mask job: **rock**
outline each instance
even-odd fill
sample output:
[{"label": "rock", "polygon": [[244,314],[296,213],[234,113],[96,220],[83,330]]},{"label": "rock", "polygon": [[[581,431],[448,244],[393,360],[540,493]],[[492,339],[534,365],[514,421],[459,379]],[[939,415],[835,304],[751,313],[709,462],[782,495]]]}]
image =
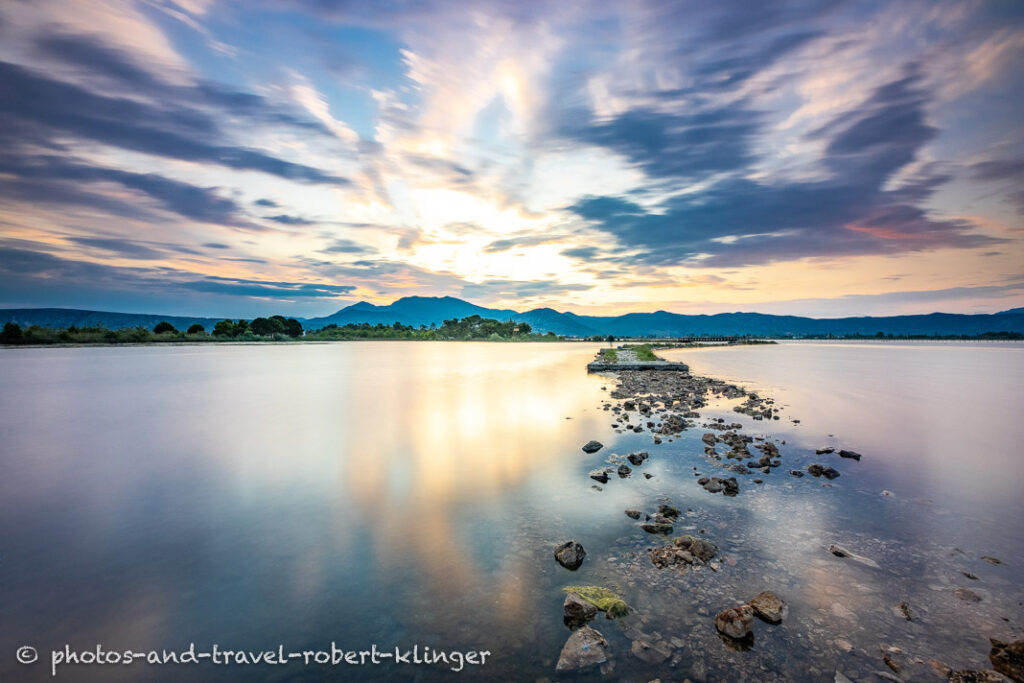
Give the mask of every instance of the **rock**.
[{"label": "rock", "polygon": [[835,449],[831,447],[822,448],[816,449],[815,453],[818,455],[829,454],[833,453]]},{"label": "rock", "polygon": [[712,433],[706,433],[702,435],[701,440],[705,443],[710,446],[714,446],[716,442],[716,436]]},{"label": "rock", "polygon": [[798,478],[803,477],[804,475],[803,471],[793,469],[789,471],[790,474]]},{"label": "rock", "polygon": [[777,624],[781,622],[787,610],[786,604],[775,594],[769,591],[764,591],[758,595],[748,603],[756,615],[773,624]]},{"label": "rock", "polygon": [[740,490],[737,480],[733,477],[731,477],[722,481],[723,489],[723,495],[728,496],[734,496],[738,494]]},{"label": "rock", "polygon": [[591,620],[596,616],[598,611],[597,607],[574,593],[567,593],[563,607],[564,617],[564,623],[571,628],[582,626]]},{"label": "rock", "polygon": [[637,639],[632,641],[631,653],[638,658],[650,664],[659,664],[665,661],[671,654],[670,648],[650,644],[645,640]]},{"label": "rock", "polygon": [[687,535],[674,540],[674,544],[689,551],[695,558],[701,561],[706,562],[710,561],[718,552],[718,547],[712,542],[706,539],[697,538]]},{"label": "rock", "polygon": [[564,567],[571,570],[577,570],[581,565],[586,555],[583,546],[573,539],[558,546],[554,552],[555,559]]},{"label": "rock", "polygon": [[636,453],[632,453],[627,456],[627,458],[632,465],[637,466],[641,465],[645,460],[649,457],[647,452],[640,452]]},{"label": "rock", "polygon": [[584,626],[578,630],[572,633],[564,645],[556,665],[556,671],[574,671],[588,668],[607,662],[608,643],[600,632],[588,626]]},{"label": "rock", "polygon": [[840,473],[832,467],[827,467],[823,469],[822,474],[827,480],[832,480],[840,476]]},{"label": "rock", "polygon": [[989,654],[989,659],[996,671],[1018,682],[1024,682],[1024,640],[1019,640],[1012,643],[1007,643],[994,639],[990,639],[992,648]]},{"label": "rock", "polygon": [[617,473],[620,478],[627,478],[631,474],[632,470],[627,464],[623,464],[618,467]]},{"label": "rock", "polygon": [[660,515],[656,515],[649,520],[641,525],[641,528],[648,533],[668,535],[673,531],[673,524],[669,519]]},{"label": "rock", "polygon": [[629,613],[629,608],[625,601],[615,593],[605,588],[597,586],[570,586],[563,588],[564,592],[574,594],[593,605],[599,610],[605,612],[608,618],[615,618],[624,616]]},{"label": "rock", "polygon": [[982,556],[981,559],[993,565],[999,565],[1003,563],[997,558],[990,556]]},{"label": "rock", "polygon": [[1011,679],[996,671],[992,670],[963,670],[951,672],[948,679],[948,683],[1013,683]]},{"label": "rock", "polygon": [[906,601],[901,601],[898,606],[900,611],[907,621],[913,621],[914,617],[909,605]]},{"label": "rock", "polygon": [[626,410],[631,411],[636,409],[636,402],[633,400],[625,400],[622,407]]},{"label": "rock", "polygon": [[853,459],[859,461],[861,460],[861,454],[857,452],[849,450],[840,450],[839,453],[840,457],[844,458]]},{"label": "rock", "polygon": [[651,474],[646,472],[645,471],[644,476],[647,479],[649,479],[653,478],[654,475]]},{"label": "rock", "polygon": [[626,515],[632,519],[637,520],[641,517],[642,513],[641,510],[629,509],[625,511]]},{"label": "rock", "polygon": [[807,467],[807,472],[813,476],[817,477],[821,476],[824,470],[823,466],[819,464],[812,464]]},{"label": "rock", "polygon": [[589,454],[594,453],[598,451],[603,448],[603,444],[595,440],[591,440],[582,447],[583,452]]},{"label": "rock", "polygon": [[840,546],[833,544],[828,547],[829,552],[838,557],[842,558],[846,558],[875,569],[880,569],[878,563],[871,559],[863,556],[857,555],[846,549]]},{"label": "rock", "polygon": [[679,517],[680,511],[676,508],[670,505],[664,504],[659,504],[657,510],[659,514],[667,518],[671,519],[675,519]]},{"label": "rock", "polygon": [[595,470],[590,473],[590,478],[603,484],[608,482],[609,478],[607,472],[603,470]]},{"label": "rock", "polygon": [[979,602],[983,599],[979,595],[969,589],[963,588],[957,588],[954,592],[958,599],[968,602]]},{"label": "rock", "polygon": [[971,580],[978,580],[978,577],[972,573],[967,571],[962,571],[963,576]]},{"label": "rock", "polygon": [[740,639],[745,637],[752,632],[753,624],[753,610],[748,604],[743,606],[727,609],[719,613],[715,618],[715,627],[721,633],[735,639]]}]

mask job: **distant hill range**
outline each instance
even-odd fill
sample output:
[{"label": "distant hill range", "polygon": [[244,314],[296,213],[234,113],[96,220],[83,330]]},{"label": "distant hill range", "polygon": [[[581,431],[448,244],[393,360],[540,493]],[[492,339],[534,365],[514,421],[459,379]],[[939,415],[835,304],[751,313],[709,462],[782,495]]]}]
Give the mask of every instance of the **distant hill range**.
[{"label": "distant hill range", "polygon": [[[529,323],[537,331],[577,337],[613,335],[620,337],[645,336],[671,337],[708,335],[759,336],[875,335],[879,332],[896,335],[974,335],[990,332],[1024,332],[1024,307],[998,313],[973,315],[938,313],[923,315],[823,319],[750,313],[724,313],[712,315],[685,315],[659,311],[651,313],[632,313],[614,317],[586,316],[544,308],[523,312],[486,308],[452,297],[405,297],[385,306],[360,302],[326,317],[299,319],[306,329],[318,329],[329,324],[369,323],[390,325],[396,322],[414,326],[440,324],[445,320],[473,315],[501,320],[513,319]],[[36,325],[55,328],[101,324],[112,329],[137,326],[151,327],[165,319],[181,330],[197,322],[210,331],[219,318],[200,318],[46,308],[42,309],[0,309],[0,322],[15,321],[23,326]]]}]

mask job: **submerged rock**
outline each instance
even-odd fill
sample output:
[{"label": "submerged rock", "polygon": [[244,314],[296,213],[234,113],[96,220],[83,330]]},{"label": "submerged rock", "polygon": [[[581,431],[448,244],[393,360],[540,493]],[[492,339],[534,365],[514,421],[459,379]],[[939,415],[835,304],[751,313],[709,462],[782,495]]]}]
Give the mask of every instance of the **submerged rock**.
[{"label": "submerged rock", "polygon": [[629,509],[624,512],[627,516],[635,520],[639,520],[643,513],[639,510],[633,509]]},{"label": "submerged rock", "polygon": [[607,661],[608,643],[600,632],[588,626],[584,626],[571,634],[564,645],[556,665],[556,671],[572,671],[584,669],[601,664]]},{"label": "submerged rock", "polygon": [[1024,682],[1024,640],[1019,640],[1012,643],[1007,643],[994,639],[990,639],[992,648],[989,654],[989,658],[995,670],[1017,682]]},{"label": "submerged rock", "polygon": [[954,592],[958,599],[968,602],[981,602],[982,598],[975,592],[965,588],[957,588]]},{"label": "submerged rock", "polygon": [[804,474],[802,471],[793,469],[789,471],[791,475],[796,476],[794,477],[800,478],[804,476]]},{"label": "submerged rock", "polygon": [[591,440],[582,447],[583,452],[590,454],[598,451],[603,448],[603,444],[595,440]]},{"label": "submerged rock", "polygon": [[777,595],[770,591],[764,591],[758,595],[748,603],[756,615],[773,624],[777,624],[781,622],[787,610],[787,606]]},{"label": "submerged rock", "polygon": [[652,644],[643,639],[632,640],[631,653],[638,658],[650,664],[659,664],[665,661],[672,654],[671,649],[662,643]]},{"label": "submerged rock", "polygon": [[673,525],[672,520],[659,514],[657,514],[649,520],[641,524],[641,528],[648,533],[669,535],[673,530]]},{"label": "submerged rock", "polygon": [[636,453],[632,453],[627,456],[627,458],[632,465],[637,466],[641,465],[649,456],[647,452],[638,452]]},{"label": "submerged rock", "polygon": [[609,479],[607,471],[601,470],[595,470],[590,473],[590,478],[603,484],[607,483]]},{"label": "submerged rock", "polygon": [[628,465],[622,464],[617,468],[617,473],[620,478],[627,478],[631,474],[632,470]]},{"label": "submerged rock", "polygon": [[860,461],[862,456],[860,453],[854,451],[848,450],[840,450],[839,453],[840,457],[845,458],[852,459]]},{"label": "submerged rock", "polygon": [[574,540],[570,540],[560,545],[555,549],[554,554],[555,559],[564,567],[571,570],[577,570],[581,565],[586,555],[586,552],[581,544]]},{"label": "submerged rock", "polygon": [[742,639],[751,633],[753,626],[753,609],[748,605],[722,610],[715,618],[715,627],[721,633],[735,639]]}]

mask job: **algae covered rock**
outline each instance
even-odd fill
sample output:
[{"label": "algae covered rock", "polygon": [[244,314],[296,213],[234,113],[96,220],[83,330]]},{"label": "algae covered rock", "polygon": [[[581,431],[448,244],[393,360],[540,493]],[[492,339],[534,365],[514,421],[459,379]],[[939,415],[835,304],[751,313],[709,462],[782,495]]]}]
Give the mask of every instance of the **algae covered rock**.
[{"label": "algae covered rock", "polygon": [[626,615],[630,609],[623,599],[611,590],[597,586],[570,586],[562,589],[567,593],[575,594],[605,613],[609,619]]}]

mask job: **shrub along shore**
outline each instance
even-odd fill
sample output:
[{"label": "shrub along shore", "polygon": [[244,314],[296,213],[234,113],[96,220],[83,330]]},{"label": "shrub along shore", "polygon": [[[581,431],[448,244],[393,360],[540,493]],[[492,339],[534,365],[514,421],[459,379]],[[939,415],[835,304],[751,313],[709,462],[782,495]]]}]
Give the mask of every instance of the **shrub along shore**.
[{"label": "shrub along shore", "polygon": [[524,322],[493,320],[474,315],[461,319],[444,320],[442,324],[416,327],[396,322],[391,325],[362,323],[341,325],[331,324],[317,330],[305,330],[298,320],[277,315],[266,318],[221,320],[209,331],[199,324],[194,324],[183,332],[164,320],[150,329],[141,326],[111,330],[101,325],[54,329],[35,325],[25,328],[13,322],[6,323],[0,333],[0,345],[93,345],[165,343],[278,342],[373,340],[473,340],[482,341],[553,341],[563,339],[550,332],[543,334],[533,332],[531,326]]}]

